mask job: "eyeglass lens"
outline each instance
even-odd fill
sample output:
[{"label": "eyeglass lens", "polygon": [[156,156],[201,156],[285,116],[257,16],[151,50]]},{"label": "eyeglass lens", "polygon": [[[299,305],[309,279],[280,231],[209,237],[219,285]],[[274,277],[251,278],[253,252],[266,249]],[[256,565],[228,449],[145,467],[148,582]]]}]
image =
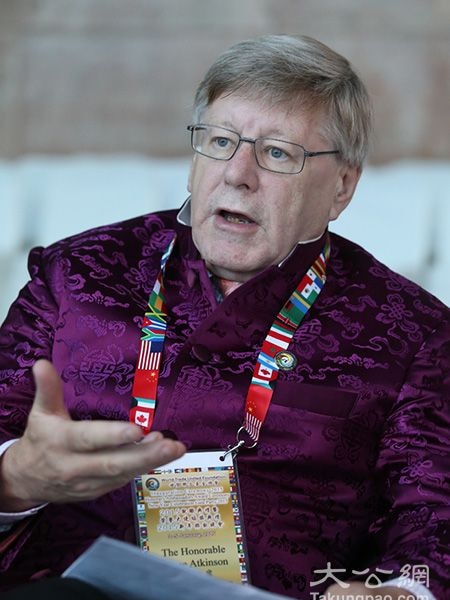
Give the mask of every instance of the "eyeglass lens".
[{"label": "eyeglass lens", "polygon": [[212,158],[220,160],[230,160],[236,152],[241,142],[248,142],[254,145],[256,160],[260,167],[271,171],[283,173],[297,173],[302,170],[305,158],[305,153],[302,146],[285,141],[269,138],[259,138],[255,140],[240,137],[238,133],[218,126],[200,125],[192,127],[192,146],[195,151]]}]

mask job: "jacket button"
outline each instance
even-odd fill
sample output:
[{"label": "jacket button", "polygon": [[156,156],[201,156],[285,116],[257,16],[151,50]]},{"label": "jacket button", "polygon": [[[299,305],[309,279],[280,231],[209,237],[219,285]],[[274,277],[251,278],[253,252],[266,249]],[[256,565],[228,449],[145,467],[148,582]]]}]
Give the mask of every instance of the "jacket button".
[{"label": "jacket button", "polygon": [[212,355],[211,351],[205,346],[201,344],[194,344],[191,350],[191,356],[197,360],[202,363],[206,363],[211,361]]}]

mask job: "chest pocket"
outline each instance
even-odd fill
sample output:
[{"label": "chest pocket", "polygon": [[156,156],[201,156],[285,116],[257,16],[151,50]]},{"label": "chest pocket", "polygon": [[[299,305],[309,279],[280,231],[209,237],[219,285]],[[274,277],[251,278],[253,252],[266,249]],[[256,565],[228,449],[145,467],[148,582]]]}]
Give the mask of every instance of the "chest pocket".
[{"label": "chest pocket", "polygon": [[349,390],[318,385],[278,380],[272,400],[273,404],[325,416],[339,418],[347,418],[355,404],[358,396],[356,392]]},{"label": "chest pocket", "polygon": [[[373,466],[377,450],[377,433],[374,426],[354,418],[356,407],[359,402],[359,392],[327,386],[294,382],[278,381],[261,435],[260,454],[268,461],[275,461],[279,468],[286,469],[286,477],[297,477],[300,469],[303,474],[310,472],[314,478],[319,474],[334,479],[337,467],[340,473],[347,472],[348,477],[356,477],[357,472],[364,478]],[[286,465],[286,456],[290,459]]]}]

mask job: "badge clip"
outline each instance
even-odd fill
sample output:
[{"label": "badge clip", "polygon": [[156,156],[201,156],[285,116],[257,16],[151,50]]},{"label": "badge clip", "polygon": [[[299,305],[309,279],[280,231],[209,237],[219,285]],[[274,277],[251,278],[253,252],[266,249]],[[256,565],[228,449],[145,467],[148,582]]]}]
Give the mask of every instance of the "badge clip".
[{"label": "badge clip", "polygon": [[223,462],[228,454],[232,454],[232,458],[235,458],[236,455],[239,450],[244,444],[244,440],[240,440],[233,446],[230,445],[226,451],[225,450],[224,454],[219,457],[219,460]]}]

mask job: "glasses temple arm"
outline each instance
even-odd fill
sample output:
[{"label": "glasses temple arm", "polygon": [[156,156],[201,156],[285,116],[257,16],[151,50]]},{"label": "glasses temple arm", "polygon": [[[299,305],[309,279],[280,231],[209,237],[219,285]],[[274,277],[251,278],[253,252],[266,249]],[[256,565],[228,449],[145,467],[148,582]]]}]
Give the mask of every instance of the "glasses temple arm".
[{"label": "glasses temple arm", "polygon": [[321,151],[309,151],[305,150],[304,153],[305,157],[314,157],[319,155],[336,154],[341,152],[339,150]]}]

